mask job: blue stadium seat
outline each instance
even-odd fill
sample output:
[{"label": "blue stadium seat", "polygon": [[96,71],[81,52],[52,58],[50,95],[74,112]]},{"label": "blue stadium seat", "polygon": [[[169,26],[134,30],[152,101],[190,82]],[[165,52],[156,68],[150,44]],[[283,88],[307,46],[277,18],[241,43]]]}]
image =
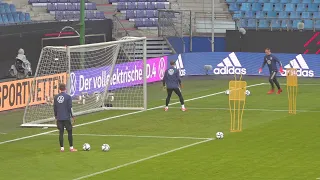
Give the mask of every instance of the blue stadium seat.
[{"label": "blue stadium seat", "polygon": [[0,14],[6,13],[5,12],[4,6],[0,4]]},{"label": "blue stadium seat", "polygon": [[261,19],[265,18],[266,14],[265,12],[261,11],[257,11],[256,13],[256,17],[257,19]]},{"label": "blue stadium seat", "polygon": [[146,17],[145,12],[144,10],[137,10],[136,13],[136,17],[139,18],[145,18]]},{"label": "blue stadium seat", "polygon": [[290,0],[280,0],[280,3],[285,4],[290,3]]},{"label": "blue stadium seat", "polygon": [[252,3],[252,9],[250,10],[255,11],[261,11],[262,7],[261,3]]},{"label": "blue stadium seat", "polygon": [[313,14],[313,18],[320,19],[320,12],[314,12]]},{"label": "blue stadium seat", "polygon": [[254,18],[255,17],[255,13],[252,11],[249,11],[245,12],[245,13],[244,17],[247,18]]},{"label": "blue stadium seat", "polygon": [[290,0],[292,1],[289,3],[297,4],[302,2],[299,0]]},{"label": "blue stadium seat", "polygon": [[26,21],[24,13],[18,13],[20,21],[21,23],[22,21],[22,23]]},{"label": "blue stadium seat", "polygon": [[314,24],[313,20],[309,19],[305,20],[304,21],[304,29],[309,30],[313,29],[314,25]]},{"label": "blue stadium seat", "polygon": [[11,13],[10,9],[9,4],[5,3],[2,5],[4,5],[5,13]]},{"label": "blue stadium seat", "polygon": [[279,0],[270,0],[270,3],[279,3]]},{"label": "blue stadium seat", "polygon": [[310,0],[302,0],[302,3],[312,3],[314,1]]},{"label": "blue stadium seat", "polygon": [[274,7],[274,11],[276,11],[280,12],[284,10],[284,4],[280,3],[276,3]]},{"label": "blue stadium seat", "polygon": [[258,28],[263,29],[269,28],[269,20],[264,19],[260,19],[262,20],[259,20]]},{"label": "blue stadium seat", "polygon": [[313,3],[320,3],[320,0],[314,0]]},{"label": "blue stadium seat", "polygon": [[126,13],[126,19],[130,19],[135,18],[135,11],[133,10],[127,10]]},{"label": "blue stadium seat", "polygon": [[237,21],[237,26],[240,27],[247,27],[248,23],[248,21],[244,19],[239,19],[241,20]]},{"label": "blue stadium seat", "polygon": [[292,26],[292,21],[290,20],[282,20],[281,23],[281,28],[285,29],[289,28],[289,30]]},{"label": "blue stadium seat", "polygon": [[270,27],[273,29],[280,29],[281,27],[281,21],[276,19],[272,19],[271,22]]},{"label": "blue stadium seat", "polygon": [[241,11],[235,11],[233,15],[233,19],[239,19],[243,17],[243,12]]},{"label": "blue stadium seat", "polygon": [[117,5],[117,10],[122,11],[120,10],[125,10],[126,8],[126,3],[124,2],[118,2]]},{"label": "blue stadium seat", "polygon": [[237,0],[226,0],[226,3],[233,3]]},{"label": "blue stadium seat", "polygon": [[297,25],[298,25],[299,22],[301,22],[301,20],[293,20],[292,29],[298,29]]},{"label": "blue stadium seat", "polygon": [[258,1],[256,0],[247,0],[248,3],[256,3]]},{"label": "blue stadium seat", "polygon": [[251,9],[251,3],[242,3],[240,10],[243,11],[250,11]]},{"label": "blue stadium seat", "polygon": [[19,18],[18,13],[14,12],[16,13],[12,13],[13,18],[15,23],[20,23],[20,19]]},{"label": "blue stadium seat", "polygon": [[229,10],[232,11],[239,11],[239,5],[236,3],[232,3],[230,4],[229,5]]},{"label": "blue stadium seat", "polygon": [[318,31],[320,28],[320,20],[316,20],[315,22],[315,26],[314,26]]},{"label": "blue stadium seat", "polygon": [[165,9],[165,4],[163,3],[158,3],[160,2],[156,3],[156,9]]},{"label": "blue stadium seat", "polygon": [[253,28],[257,28],[257,20],[255,19],[250,19],[249,18],[247,27],[252,29]]},{"label": "blue stadium seat", "polygon": [[152,10],[156,9],[156,7],[154,3],[150,2],[148,2],[147,5],[147,9]]},{"label": "blue stadium seat", "polygon": [[247,0],[236,0],[237,3],[243,3],[247,2]]},{"label": "blue stadium seat", "polygon": [[149,18],[153,18],[157,17],[157,12],[159,11],[151,10],[146,10],[146,17]]},{"label": "blue stadium seat", "polygon": [[12,13],[16,12],[16,8],[15,5],[11,4],[9,6],[10,10]]},{"label": "blue stadium seat", "polygon": [[290,18],[295,19],[297,19],[301,17],[300,12],[298,12],[294,11],[296,12],[291,12],[290,14]]},{"label": "blue stadium seat", "polygon": [[0,16],[0,26],[3,25],[4,25],[2,18],[2,16]]},{"label": "blue stadium seat", "polygon": [[25,13],[25,18],[26,22],[31,22],[31,18],[29,13]]},{"label": "blue stadium seat", "polygon": [[282,19],[288,18],[289,16],[288,17],[288,12],[281,11],[280,13],[279,11],[279,16],[278,17]]},{"label": "blue stadium seat", "polygon": [[312,4],[308,4],[308,11],[311,12],[318,12],[319,10],[319,4],[317,3],[310,3]]},{"label": "blue stadium seat", "polygon": [[263,7],[263,11],[273,11],[273,4],[271,3],[264,3]]},{"label": "blue stadium seat", "polygon": [[296,11],[300,11],[300,12],[308,10],[307,9],[307,4],[301,3],[302,4],[297,4],[297,6]]},{"label": "blue stadium seat", "polygon": [[15,22],[13,17],[11,13],[8,13],[7,16],[9,24],[14,24]]},{"label": "blue stadium seat", "polygon": [[311,18],[312,16],[311,12],[302,12],[301,17],[302,18]]},{"label": "blue stadium seat", "polygon": [[288,3],[290,4],[286,4],[285,9],[286,12],[294,12],[295,10],[295,4],[294,4]]},{"label": "blue stadium seat", "polygon": [[7,14],[3,14],[1,15],[2,17],[3,24],[9,24],[8,19],[6,15]]},{"label": "blue stadium seat", "polygon": [[138,2],[137,5],[137,9],[141,10],[145,10],[146,8],[146,3],[144,2]]},{"label": "blue stadium seat", "polygon": [[273,11],[268,11],[267,13],[267,17],[270,18],[276,18],[277,17],[277,13]]}]

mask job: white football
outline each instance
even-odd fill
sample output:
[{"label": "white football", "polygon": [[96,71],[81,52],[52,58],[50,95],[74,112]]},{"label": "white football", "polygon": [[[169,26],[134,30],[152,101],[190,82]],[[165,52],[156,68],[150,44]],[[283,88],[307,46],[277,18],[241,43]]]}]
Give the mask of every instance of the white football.
[{"label": "white football", "polygon": [[107,144],[103,144],[102,147],[102,151],[105,151],[106,152],[110,150],[110,146]]},{"label": "white football", "polygon": [[216,134],[216,138],[219,139],[223,139],[224,135],[222,132],[217,132]]},{"label": "white football", "polygon": [[248,96],[252,93],[248,90],[245,91],[247,92],[245,92],[247,96]]},{"label": "white football", "polygon": [[86,143],[83,145],[83,150],[86,151],[90,151],[91,147],[90,144]]},{"label": "white football", "polygon": [[225,92],[226,95],[229,95],[230,93],[229,89],[228,91],[227,89]]}]

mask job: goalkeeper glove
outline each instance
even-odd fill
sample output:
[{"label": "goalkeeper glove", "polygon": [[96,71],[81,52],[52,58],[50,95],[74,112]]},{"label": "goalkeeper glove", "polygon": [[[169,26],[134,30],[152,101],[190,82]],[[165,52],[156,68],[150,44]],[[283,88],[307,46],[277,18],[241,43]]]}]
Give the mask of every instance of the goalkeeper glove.
[{"label": "goalkeeper glove", "polygon": [[262,72],[262,68],[259,68],[259,74]]},{"label": "goalkeeper glove", "polygon": [[279,72],[282,73],[284,72],[283,67],[280,67]]}]

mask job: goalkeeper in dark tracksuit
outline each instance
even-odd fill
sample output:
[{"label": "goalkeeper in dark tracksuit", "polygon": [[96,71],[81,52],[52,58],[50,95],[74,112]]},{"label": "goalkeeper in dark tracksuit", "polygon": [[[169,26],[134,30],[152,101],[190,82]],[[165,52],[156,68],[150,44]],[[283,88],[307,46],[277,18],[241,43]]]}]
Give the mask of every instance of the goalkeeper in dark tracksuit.
[{"label": "goalkeeper in dark tracksuit", "polygon": [[265,51],[266,55],[264,58],[263,63],[260,69],[259,68],[259,73],[261,73],[264,66],[267,64],[270,72],[269,81],[271,85],[271,90],[267,92],[269,93],[267,94],[273,94],[274,92],[274,84],[276,85],[278,90],[277,93],[278,94],[279,94],[283,91],[282,90],[276,76],[278,71],[277,64],[280,66],[279,71],[281,74],[283,71],[282,64],[279,60],[278,58],[271,54],[271,52],[269,48],[266,48]]},{"label": "goalkeeper in dark tracksuit", "polygon": [[174,67],[175,63],[176,62],[172,61],[170,63],[171,67],[168,68],[165,72],[165,74],[163,80],[163,86],[164,90],[167,90],[167,94],[165,111],[168,111],[168,107],[172,93],[175,92],[178,96],[182,107],[181,108],[182,111],[186,111],[186,109],[184,105],[184,101],[180,88],[182,87],[179,70]]}]

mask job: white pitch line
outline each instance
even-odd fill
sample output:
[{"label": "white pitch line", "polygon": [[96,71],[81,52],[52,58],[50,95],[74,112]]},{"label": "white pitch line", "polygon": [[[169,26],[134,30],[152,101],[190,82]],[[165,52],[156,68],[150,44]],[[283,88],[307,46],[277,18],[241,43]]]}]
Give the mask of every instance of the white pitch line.
[{"label": "white pitch line", "polygon": [[[164,105],[160,106],[159,106],[148,109],[144,111],[137,111],[120,115],[110,117],[98,120],[80,124],[73,126],[75,127],[79,127],[83,126],[97,123],[105,121],[123,117],[140,113],[147,111],[158,109],[164,107]],[[58,130],[53,130],[49,131],[41,133],[28,136],[26,136],[14,139],[4,141],[0,142],[0,145],[8,143],[22,140],[31,138],[48,134],[55,132],[58,132]],[[225,93],[225,91],[220,91],[222,92],[219,92],[202,96],[197,97],[185,100],[185,102],[192,101],[209,97]],[[267,83],[257,83],[259,84],[255,84],[247,86],[248,87],[253,87],[263,85]],[[169,105],[174,105],[179,103],[181,102],[174,102],[176,103],[172,103]]]},{"label": "white pitch line", "polygon": [[8,133],[6,133],[0,132],[0,134],[4,135]]},{"label": "white pitch line", "polygon": [[[148,138],[165,139],[181,139],[198,140],[204,140],[213,139],[211,138],[207,138],[191,137],[179,137],[163,136],[147,136],[131,135],[111,135],[95,134],[74,134],[72,135],[79,136],[85,136],[102,137],[124,137],[141,138]],[[59,135],[57,134],[47,134],[50,135]]]},{"label": "white pitch line", "polygon": [[148,160],[165,155],[173,152],[177,151],[194,146],[204,143],[214,140],[215,139],[207,139],[202,141],[194,143],[184,146],[171,150],[161,153],[151,156],[141,159],[127,163],[122,165],[116,166],[115,167],[104,170],[87,175],[74,179],[72,180],[78,180],[85,179],[91,177],[108,172],[122,168],[128,166],[142,162]]},{"label": "white pitch line", "polygon": [[[289,109],[283,110],[285,109],[277,109],[279,110],[275,109],[243,109],[246,111],[260,111],[275,112],[287,112],[288,110]],[[195,107],[189,107],[186,109],[190,110],[194,109],[195,110],[225,110],[229,111],[231,109],[227,108],[207,108],[203,107],[205,108]],[[298,112],[320,112],[320,111],[312,110],[295,110]],[[169,107],[172,108],[177,109],[181,107]]]}]

